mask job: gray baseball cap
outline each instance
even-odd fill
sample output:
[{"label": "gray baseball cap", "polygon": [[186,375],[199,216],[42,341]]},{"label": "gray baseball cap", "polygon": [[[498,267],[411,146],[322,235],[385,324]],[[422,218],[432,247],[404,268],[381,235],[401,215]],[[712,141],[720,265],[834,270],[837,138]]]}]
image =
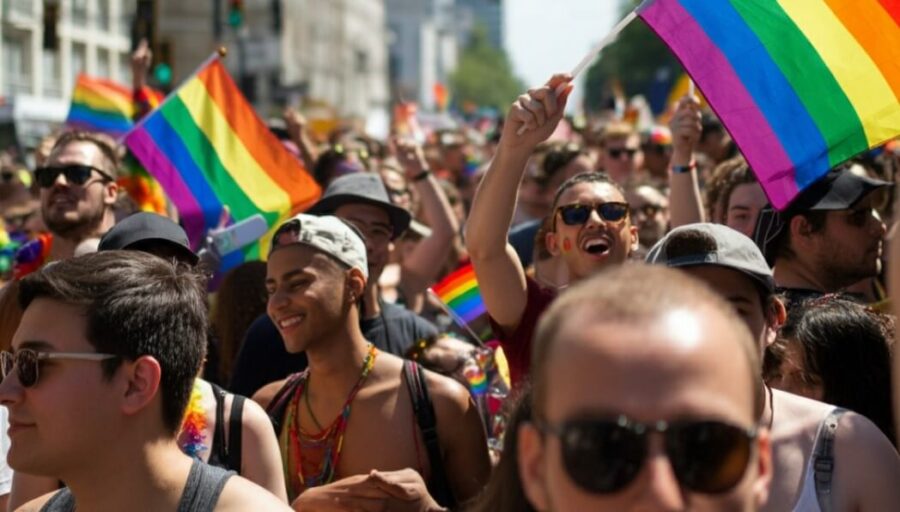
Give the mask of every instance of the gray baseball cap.
[{"label": "gray baseball cap", "polygon": [[773,274],[760,250],[750,238],[739,232],[724,225],[709,223],[696,223],[675,228],[651,248],[645,260],[649,264],[661,264],[675,268],[708,265],[720,266],[742,272],[763,286],[767,291],[772,292],[775,287]]},{"label": "gray baseball cap", "polygon": [[336,260],[350,267],[359,269],[368,280],[368,269],[365,244],[362,237],[355,228],[346,222],[336,217],[328,215],[320,216],[304,214],[298,214],[280,225],[273,237],[270,254],[280,248],[294,244],[304,244],[330,256]]}]

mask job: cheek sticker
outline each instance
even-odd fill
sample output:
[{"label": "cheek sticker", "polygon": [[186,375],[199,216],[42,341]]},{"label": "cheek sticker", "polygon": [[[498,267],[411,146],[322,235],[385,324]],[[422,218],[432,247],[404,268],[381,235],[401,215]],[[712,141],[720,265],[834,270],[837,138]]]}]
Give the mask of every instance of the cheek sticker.
[{"label": "cheek sticker", "polygon": [[566,238],[564,238],[562,245],[562,251],[565,253],[571,252],[573,248],[573,245],[570,239]]}]

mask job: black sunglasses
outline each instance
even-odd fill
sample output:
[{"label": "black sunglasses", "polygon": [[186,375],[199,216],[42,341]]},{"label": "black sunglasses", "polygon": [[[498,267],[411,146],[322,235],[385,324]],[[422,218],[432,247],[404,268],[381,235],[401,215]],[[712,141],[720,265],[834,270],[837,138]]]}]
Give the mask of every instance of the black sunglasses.
[{"label": "black sunglasses", "polygon": [[5,380],[15,369],[18,373],[18,378],[21,385],[26,388],[34,386],[38,382],[40,361],[50,359],[96,361],[102,361],[119,357],[111,354],[95,353],[40,352],[30,349],[19,349],[14,353],[7,351],[0,352],[0,372]]},{"label": "black sunglasses", "polygon": [[608,155],[614,159],[619,159],[623,154],[627,155],[630,160],[635,156],[638,151],[637,149],[625,148],[612,148],[608,150]]},{"label": "black sunglasses", "polygon": [[602,219],[609,222],[617,222],[627,217],[629,211],[629,207],[627,203],[617,202],[608,202],[590,205],[586,204],[574,204],[559,206],[557,209],[563,222],[567,225],[573,226],[585,224],[590,217],[592,211],[596,210]]},{"label": "black sunglasses", "polygon": [[105,181],[113,181],[113,178],[103,170],[93,166],[87,165],[74,164],[65,166],[51,167],[42,167],[35,170],[35,179],[41,188],[51,188],[60,174],[63,174],[69,184],[79,185],[84,185],[90,178],[93,171],[95,171],[101,175]]},{"label": "black sunglasses", "polygon": [[653,204],[648,203],[643,205],[638,206],[631,209],[633,215],[638,212],[643,213],[644,216],[649,217],[653,217],[660,212],[664,210],[664,206]]},{"label": "black sunglasses", "polygon": [[596,494],[607,494],[621,491],[634,481],[640,472],[648,455],[648,435],[656,431],[664,436],[665,448],[669,462],[680,485],[690,491],[706,494],[717,494],[729,491],[741,481],[751,458],[753,442],[757,435],[756,428],[747,429],[716,421],[700,421],[660,422],[646,425],[621,416],[610,420],[580,420],[566,422],[556,427],[544,424],[536,425],[542,432],[556,436],[560,440],[563,464],[568,475],[583,490]]}]

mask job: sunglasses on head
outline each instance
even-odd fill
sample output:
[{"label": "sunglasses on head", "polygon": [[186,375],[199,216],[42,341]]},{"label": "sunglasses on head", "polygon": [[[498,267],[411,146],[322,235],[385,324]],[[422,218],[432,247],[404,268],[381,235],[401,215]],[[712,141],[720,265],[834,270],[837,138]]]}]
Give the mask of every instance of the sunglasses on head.
[{"label": "sunglasses on head", "polygon": [[622,155],[626,155],[630,159],[634,158],[634,157],[638,151],[637,149],[625,148],[612,148],[607,150],[610,157],[614,159],[619,159]]},{"label": "sunglasses on head", "polygon": [[84,185],[90,178],[93,171],[95,171],[101,175],[105,181],[113,181],[112,177],[104,171],[96,167],[88,165],[73,164],[71,165],[48,167],[42,167],[35,170],[35,179],[41,188],[51,188],[61,173],[65,176],[67,183],[77,185]]},{"label": "sunglasses on head", "polygon": [[39,368],[41,360],[69,360],[102,361],[119,357],[111,354],[95,353],[44,352],[37,351],[30,349],[19,349],[15,353],[7,351],[0,352],[0,372],[4,381],[16,369],[20,384],[26,388],[34,386],[39,378]]},{"label": "sunglasses on head", "polygon": [[607,202],[590,205],[588,204],[574,204],[559,206],[557,209],[564,224],[572,226],[585,224],[590,217],[592,211],[596,210],[602,219],[609,222],[617,222],[627,217],[629,211],[629,207],[627,203],[617,202]]},{"label": "sunglasses on head", "polygon": [[742,480],[751,459],[753,441],[757,435],[756,430],[739,427],[717,421],[699,421],[659,422],[652,424],[637,423],[621,416],[611,420],[583,420],[569,421],[557,426],[538,424],[539,430],[560,439],[563,465],[570,479],[585,491],[596,494],[607,494],[621,491],[633,482],[641,471],[648,455],[648,441],[650,433],[657,432],[663,436],[668,460],[680,485],[689,491],[706,494],[717,494],[729,491]]}]

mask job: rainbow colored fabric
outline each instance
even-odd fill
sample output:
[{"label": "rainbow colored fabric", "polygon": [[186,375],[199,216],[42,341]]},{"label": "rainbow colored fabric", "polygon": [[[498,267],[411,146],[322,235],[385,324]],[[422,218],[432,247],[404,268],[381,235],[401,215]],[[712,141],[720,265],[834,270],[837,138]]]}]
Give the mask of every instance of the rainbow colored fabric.
[{"label": "rainbow colored fabric", "polygon": [[480,291],[473,267],[470,262],[449,275],[430,289],[444,304],[454,316],[457,322],[462,322],[480,337],[482,341],[489,339],[492,335],[487,317],[487,310]]},{"label": "rainbow colored fabric", "polygon": [[900,3],[896,0],[646,0],[637,13],[673,50],[741,149],[775,208],[784,209],[797,194],[842,161],[900,135]]},{"label": "rainbow colored fabric", "polygon": [[[152,176],[156,178],[178,210],[193,247],[197,248],[208,230],[218,227],[224,206],[236,222],[261,213],[272,230],[291,215],[304,210],[319,198],[321,190],[299,161],[282,146],[241,94],[218,57],[214,57],[175,91],[155,110],[140,121],[124,138],[124,142]],[[244,259],[259,259],[268,253],[271,232],[259,242],[244,249]]]},{"label": "rainbow colored fabric", "polygon": [[68,115],[65,122],[67,126],[106,133],[116,136],[122,135],[132,128],[135,109],[133,101],[133,93],[131,89],[110,80],[80,74],[77,78]]}]

